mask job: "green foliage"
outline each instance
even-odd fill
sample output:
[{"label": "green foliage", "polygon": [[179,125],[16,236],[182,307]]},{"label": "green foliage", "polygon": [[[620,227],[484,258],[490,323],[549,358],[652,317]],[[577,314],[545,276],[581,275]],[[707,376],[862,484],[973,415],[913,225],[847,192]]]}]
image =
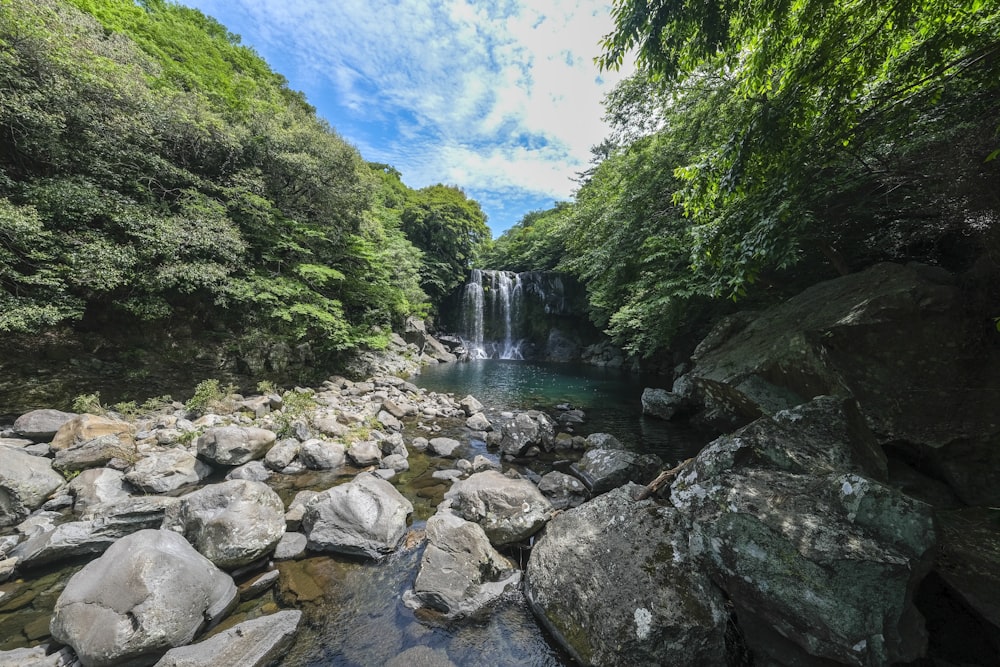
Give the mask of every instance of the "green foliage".
[{"label": "green foliage", "polygon": [[310,390],[288,390],[282,395],[283,403],[281,411],[274,416],[275,422],[275,431],[279,438],[294,436],[295,428],[295,423],[317,407],[314,391]]},{"label": "green foliage", "polygon": [[[261,337],[289,341],[309,340],[314,350],[332,352],[363,345],[385,345],[388,330],[410,316],[431,310],[420,280],[445,285],[452,277],[438,272],[441,263],[466,263],[467,246],[486,231],[478,205],[447,189],[415,192],[403,185],[398,172],[387,165],[368,165],[280,76],[220,24],[197,11],[162,0],[1,0],[0,17],[0,332],[25,332],[86,319],[89,326],[149,321],[169,326],[212,320],[230,331],[251,330]],[[457,232],[462,238],[435,249],[430,269],[402,226],[403,211],[409,207],[413,232],[426,241]]]},{"label": "green foliage", "polygon": [[191,398],[185,403],[185,407],[188,412],[199,414],[203,414],[209,411],[226,407],[225,401],[229,395],[235,391],[235,387],[229,386],[223,388],[218,379],[206,379],[198,384]]},{"label": "green foliage", "polygon": [[93,393],[80,395],[74,398],[72,402],[72,409],[74,413],[101,415],[106,414],[107,410],[100,402],[100,395],[98,391]]},{"label": "green foliage", "polygon": [[415,246],[424,252],[424,264],[421,287],[435,301],[440,301],[463,282],[481,244],[491,238],[485,215],[477,202],[467,198],[459,188],[438,184],[410,193],[401,215],[402,230]]},{"label": "green foliage", "polygon": [[553,209],[529,212],[515,225],[506,231],[479,255],[476,262],[477,266],[505,270],[520,271],[543,271],[555,269],[566,255],[566,238],[571,230],[570,219],[571,206],[567,203],[559,203]]}]

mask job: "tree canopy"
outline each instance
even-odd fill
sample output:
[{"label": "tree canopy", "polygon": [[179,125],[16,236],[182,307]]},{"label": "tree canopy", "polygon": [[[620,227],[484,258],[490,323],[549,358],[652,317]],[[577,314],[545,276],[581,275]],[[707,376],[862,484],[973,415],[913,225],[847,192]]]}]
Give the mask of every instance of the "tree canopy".
[{"label": "tree canopy", "polygon": [[[164,0],[0,0],[0,331],[18,333],[61,325],[99,327],[111,322],[212,322],[238,335],[308,342],[330,351],[385,343],[390,328],[411,314],[426,314],[432,306],[420,282],[436,289],[438,264],[449,257],[459,267],[487,231],[477,204],[444,187],[412,191],[390,165],[369,165],[268,65],[223,26],[199,12]],[[442,287],[454,278],[440,277]]]},{"label": "tree canopy", "polygon": [[997,218],[1000,207],[1000,6],[980,0],[894,2],[814,0],[708,0],[615,0],[615,30],[605,37],[599,65],[614,69],[635,52],[640,70],[610,93],[605,103],[612,133],[596,153],[603,159],[586,173],[573,202],[558,212],[559,224],[537,225],[557,211],[535,213],[495,242],[491,258],[499,269],[526,266],[524,247],[538,248],[537,257],[549,257],[546,247],[565,249],[557,267],[580,276],[589,291],[592,319],[632,352],[647,355],[667,346],[695,303],[765,295],[783,283],[829,277],[883,260],[920,260],[959,269],[981,254],[1000,255]]}]

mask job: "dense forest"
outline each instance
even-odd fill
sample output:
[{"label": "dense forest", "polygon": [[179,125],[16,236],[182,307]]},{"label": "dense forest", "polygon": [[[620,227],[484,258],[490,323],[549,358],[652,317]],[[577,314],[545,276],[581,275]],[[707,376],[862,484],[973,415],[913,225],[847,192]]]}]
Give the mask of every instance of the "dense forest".
[{"label": "dense forest", "polygon": [[384,345],[390,331],[410,315],[427,315],[434,301],[463,281],[472,252],[489,233],[482,210],[457,187],[441,185],[415,190],[403,185],[401,174],[389,165],[370,164],[316,114],[300,93],[220,24],[197,11],[161,0],[3,0],[0,4],[0,335],[31,338],[41,331],[96,331],[121,328],[192,329],[209,322],[238,339],[309,341],[318,353]]},{"label": "dense forest", "polygon": [[978,258],[995,262],[1000,251],[997,220],[1000,203],[1000,7],[981,0],[897,2],[812,0],[727,2],[649,2],[618,0],[614,8],[615,30],[605,40],[600,66],[612,69],[636,51],[640,70],[609,95],[605,111],[614,131],[594,152],[573,202],[529,214],[484,252],[484,265],[515,270],[559,269],[577,275],[588,289],[591,318],[629,351],[645,357],[667,346],[684,323],[729,300],[765,299],[884,260],[927,262],[962,271]]}]

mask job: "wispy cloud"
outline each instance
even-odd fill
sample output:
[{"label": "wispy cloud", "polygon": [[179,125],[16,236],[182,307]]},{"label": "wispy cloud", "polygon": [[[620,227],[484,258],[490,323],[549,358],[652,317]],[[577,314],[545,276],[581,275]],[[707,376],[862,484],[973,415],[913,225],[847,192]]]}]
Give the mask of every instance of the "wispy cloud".
[{"label": "wispy cloud", "polygon": [[410,186],[419,187],[439,182],[459,185],[480,198],[496,231],[508,227],[526,211],[518,209],[571,196],[573,175],[587,167],[589,148],[606,136],[600,101],[622,75],[598,72],[593,62],[600,38],[611,29],[610,11],[603,0],[549,0],[545,2],[440,0],[336,0],[190,0],[185,3],[197,7],[239,33],[308,97],[337,130],[358,146],[367,159],[395,164]]}]

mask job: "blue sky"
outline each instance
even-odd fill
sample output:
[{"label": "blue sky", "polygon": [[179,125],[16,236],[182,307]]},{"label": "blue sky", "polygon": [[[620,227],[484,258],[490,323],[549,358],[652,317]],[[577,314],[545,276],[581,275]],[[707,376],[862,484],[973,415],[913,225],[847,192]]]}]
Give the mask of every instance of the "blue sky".
[{"label": "blue sky", "polygon": [[303,91],[321,115],[368,160],[393,164],[410,187],[419,188],[439,182],[458,186],[482,205],[495,237],[529,211],[551,207],[557,201],[569,199],[575,187],[572,177],[587,167],[591,148],[607,135],[600,100],[625,73],[600,73],[592,60],[599,52],[598,40],[612,29],[608,3],[601,0],[540,0],[531,3],[508,0],[180,0],[219,20],[288,79],[292,88]]}]

